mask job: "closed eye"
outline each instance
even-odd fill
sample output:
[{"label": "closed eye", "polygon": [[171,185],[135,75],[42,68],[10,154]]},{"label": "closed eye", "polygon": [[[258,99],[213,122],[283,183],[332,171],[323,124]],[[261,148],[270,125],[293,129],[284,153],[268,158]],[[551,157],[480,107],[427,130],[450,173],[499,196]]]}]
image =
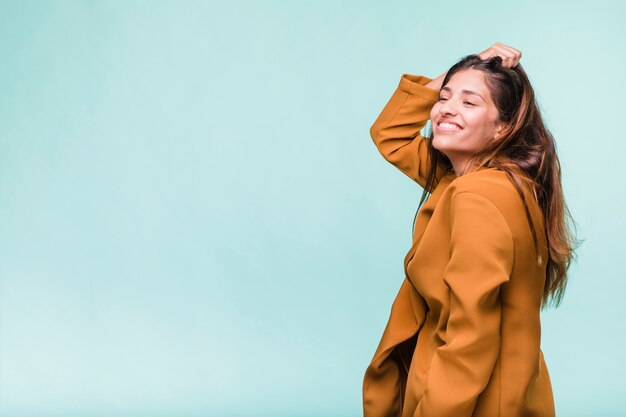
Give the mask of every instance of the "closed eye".
[{"label": "closed eye", "polygon": [[467,101],[462,102],[467,105],[473,106],[477,106],[475,105],[477,104]]}]

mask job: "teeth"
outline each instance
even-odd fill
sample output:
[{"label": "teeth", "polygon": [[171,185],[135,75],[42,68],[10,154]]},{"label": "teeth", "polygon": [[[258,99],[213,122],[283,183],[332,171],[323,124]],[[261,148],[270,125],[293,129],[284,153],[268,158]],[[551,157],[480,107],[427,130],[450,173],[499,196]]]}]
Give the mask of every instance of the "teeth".
[{"label": "teeth", "polygon": [[452,129],[459,130],[460,128],[460,127],[454,124],[445,122],[443,122],[439,124],[440,127]]}]

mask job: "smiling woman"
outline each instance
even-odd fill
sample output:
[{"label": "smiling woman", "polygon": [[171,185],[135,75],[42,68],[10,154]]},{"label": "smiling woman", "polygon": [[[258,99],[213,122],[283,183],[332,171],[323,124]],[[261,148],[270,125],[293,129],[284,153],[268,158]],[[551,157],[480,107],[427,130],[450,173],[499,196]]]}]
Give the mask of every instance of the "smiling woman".
[{"label": "smiling woman", "polygon": [[[400,416],[405,417],[492,417],[505,416],[554,417],[555,411],[551,381],[540,344],[541,336],[540,310],[551,301],[558,305],[562,297],[575,241],[566,223],[567,209],[562,192],[560,166],[552,136],[544,125],[529,81],[519,62],[521,52],[499,42],[478,55],[465,57],[437,79],[404,73],[395,92],[369,131],[381,155],[424,188],[413,231],[413,243],[404,260],[405,278],[391,309],[389,320],[363,381],[364,417]],[[433,127],[431,137],[423,137],[420,133],[430,116]]]},{"label": "smiling woman", "polygon": [[455,74],[441,90],[438,102],[432,108],[430,117],[433,122],[434,135],[432,144],[437,149],[445,154],[451,162],[456,173],[462,173],[469,158],[483,148],[491,138],[495,139],[505,124],[499,119],[498,110],[491,99],[488,89],[485,84],[483,72],[471,69]]}]

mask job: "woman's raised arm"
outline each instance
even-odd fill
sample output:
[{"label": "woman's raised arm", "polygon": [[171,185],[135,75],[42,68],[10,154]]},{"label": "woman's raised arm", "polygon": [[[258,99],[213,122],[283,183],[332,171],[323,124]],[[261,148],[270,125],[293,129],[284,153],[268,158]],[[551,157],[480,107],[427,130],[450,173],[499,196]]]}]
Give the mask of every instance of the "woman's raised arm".
[{"label": "woman's raised arm", "polygon": [[[379,151],[383,157],[419,184],[424,188],[430,167],[427,139],[422,136],[420,132],[429,119],[432,106],[436,103],[446,72],[434,79],[418,75],[403,74],[399,84],[392,96],[370,129],[370,134]],[[522,55],[521,51],[509,46],[498,42],[476,55],[483,59],[498,56],[502,59],[502,65],[509,68],[517,66]],[[443,167],[437,167],[435,175],[435,186],[446,172]]]},{"label": "woman's raised arm", "polygon": [[[427,139],[422,136],[420,131],[426,124],[430,116],[430,110],[437,100],[439,91],[426,86],[430,83],[437,81],[424,76],[403,74],[394,93],[370,129],[370,134],[381,155],[424,188],[429,170],[428,147]],[[445,174],[444,169],[437,167],[436,182]]]}]

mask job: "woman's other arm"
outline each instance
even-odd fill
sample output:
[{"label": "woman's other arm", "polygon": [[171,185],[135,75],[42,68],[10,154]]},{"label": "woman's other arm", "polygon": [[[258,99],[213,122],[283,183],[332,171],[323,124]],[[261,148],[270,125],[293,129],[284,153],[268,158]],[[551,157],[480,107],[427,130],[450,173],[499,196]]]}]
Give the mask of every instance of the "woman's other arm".
[{"label": "woman's other arm", "polygon": [[479,396],[488,383],[499,353],[500,343],[501,304],[500,295],[501,285],[509,281],[514,261],[514,247],[513,238],[505,219],[493,203],[485,197],[474,192],[464,191],[452,197],[450,209],[451,230],[450,259],[442,277],[449,291],[449,315],[444,338],[446,343],[435,350],[432,358],[426,387],[413,417],[471,417]]}]

